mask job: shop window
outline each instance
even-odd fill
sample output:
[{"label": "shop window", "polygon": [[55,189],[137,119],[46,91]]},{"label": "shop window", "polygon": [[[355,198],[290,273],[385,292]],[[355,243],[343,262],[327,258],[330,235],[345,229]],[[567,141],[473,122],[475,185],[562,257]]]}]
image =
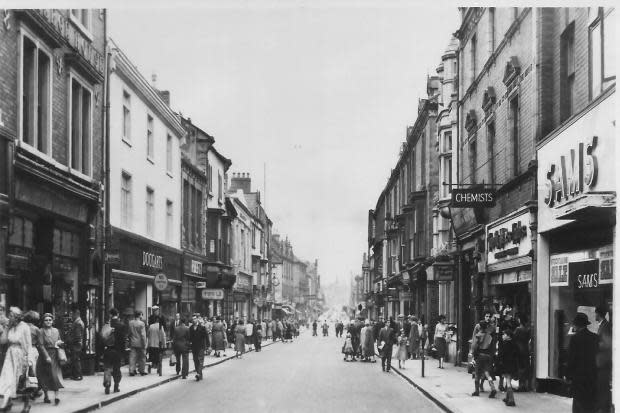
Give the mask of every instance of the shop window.
[{"label": "shop window", "polygon": [[132,179],[131,175],[125,172],[122,172],[121,181],[121,226],[124,228],[131,228],[132,224]]},{"label": "shop window", "polygon": [[128,142],[132,141],[131,140],[131,96],[128,92],[124,90],[123,93],[123,108],[122,123],[123,139]]},{"label": "shop window", "polygon": [[71,78],[71,98],[70,102],[71,110],[71,120],[70,124],[71,130],[70,134],[71,138],[71,167],[79,172],[89,176],[91,175],[92,127],[92,95],[91,90],[73,76]]},{"label": "shop window", "polygon": [[600,7],[595,9],[593,16],[593,21],[590,26],[589,35],[590,61],[590,97],[593,99],[610,86],[615,83],[615,43],[614,39],[615,33],[614,8],[604,8]]},{"label": "shop window", "polygon": [[574,23],[571,23],[561,35],[560,66],[560,94],[561,102],[560,106],[561,112],[561,121],[564,121],[574,113],[574,91],[575,71],[574,38]]},{"label": "shop window", "polygon": [[50,53],[40,47],[40,43],[24,34],[22,38],[22,67],[21,73],[22,77],[21,104],[21,140],[41,152],[51,156],[51,57]]},{"label": "shop window", "polygon": [[154,198],[155,197],[153,188],[147,187],[146,190],[146,232],[148,236],[153,237],[154,235],[154,222],[155,210],[154,212],[155,207]]},{"label": "shop window", "polygon": [[55,228],[53,232],[53,251],[54,255],[67,257],[72,258],[79,258],[79,253],[80,239],[79,234],[69,231]]},{"label": "shop window", "polygon": [[147,115],[147,159],[149,159],[152,163],[154,159],[154,146],[153,123],[153,118],[149,115]]},{"label": "shop window", "polygon": [[33,249],[33,224],[31,220],[17,216],[12,216],[10,221],[11,227],[9,235],[9,245]]}]

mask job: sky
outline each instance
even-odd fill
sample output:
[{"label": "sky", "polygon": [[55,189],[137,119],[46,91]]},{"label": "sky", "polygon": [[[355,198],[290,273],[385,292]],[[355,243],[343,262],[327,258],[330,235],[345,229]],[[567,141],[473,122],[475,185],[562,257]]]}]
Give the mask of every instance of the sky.
[{"label": "sky", "polygon": [[171,106],[215,138],[216,149],[233,162],[229,172],[247,172],[251,174],[253,190],[260,190],[276,232],[289,239],[298,258],[310,261],[318,259],[322,283],[348,282],[351,273],[360,274],[363,253],[367,251],[367,210],[373,209],[394,165],[408,125],[415,123],[418,99],[426,97],[426,77],[434,74],[452,34],[460,27],[457,6],[426,2],[313,1],[203,1],[199,3],[187,1],[156,3],[134,8],[111,7],[109,11],[109,34],[146,78],[157,75],[157,89],[171,91]]}]

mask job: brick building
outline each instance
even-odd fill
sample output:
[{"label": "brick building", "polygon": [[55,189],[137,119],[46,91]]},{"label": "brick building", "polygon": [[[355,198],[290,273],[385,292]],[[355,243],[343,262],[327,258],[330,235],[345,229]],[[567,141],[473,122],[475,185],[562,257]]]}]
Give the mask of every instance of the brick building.
[{"label": "brick building", "polygon": [[0,307],[16,305],[22,308],[54,313],[61,330],[67,323],[71,304],[78,303],[87,328],[85,351],[94,352],[94,333],[98,327],[101,300],[102,252],[102,216],[101,211],[104,149],[103,140],[103,92],[105,75],[106,15],[104,9],[3,10],[0,50],[0,168]]}]

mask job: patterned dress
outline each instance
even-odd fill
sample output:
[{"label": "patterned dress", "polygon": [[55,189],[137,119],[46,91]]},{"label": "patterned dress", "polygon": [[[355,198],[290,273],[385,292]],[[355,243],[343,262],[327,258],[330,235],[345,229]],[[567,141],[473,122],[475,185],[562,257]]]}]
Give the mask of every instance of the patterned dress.
[{"label": "patterned dress", "polygon": [[17,393],[17,388],[20,376],[25,373],[27,367],[29,350],[32,346],[30,328],[25,322],[19,322],[17,325],[9,329],[7,337],[8,341],[8,346],[4,362],[0,376],[0,395],[7,397],[16,397]]}]

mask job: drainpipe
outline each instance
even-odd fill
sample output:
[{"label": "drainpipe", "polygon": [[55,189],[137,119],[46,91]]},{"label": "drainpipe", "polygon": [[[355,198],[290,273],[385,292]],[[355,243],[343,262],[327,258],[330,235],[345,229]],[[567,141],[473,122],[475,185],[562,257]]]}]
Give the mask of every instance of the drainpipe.
[{"label": "drainpipe", "polygon": [[109,116],[110,98],[109,100],[110,88],[109,82],[110,74],[110,57],[107,22],[108,20],[107,9],[104,9],[104,43],[105,65],[106,74],[104,81],[103,133],[102,158],[103,175],[104,183],[104,209],[103,232],[103,253],[102,284],[101,307],[101,321],[105,320],[108,309],[109,311],[108,292],[107,285],[110,281],[108,278],[108,266],[106,263],[106,252],[109,241],[110,233],[109,225],[110,219],[110,170],[109,155],[110,151],[109,136],[110,125]]}]

